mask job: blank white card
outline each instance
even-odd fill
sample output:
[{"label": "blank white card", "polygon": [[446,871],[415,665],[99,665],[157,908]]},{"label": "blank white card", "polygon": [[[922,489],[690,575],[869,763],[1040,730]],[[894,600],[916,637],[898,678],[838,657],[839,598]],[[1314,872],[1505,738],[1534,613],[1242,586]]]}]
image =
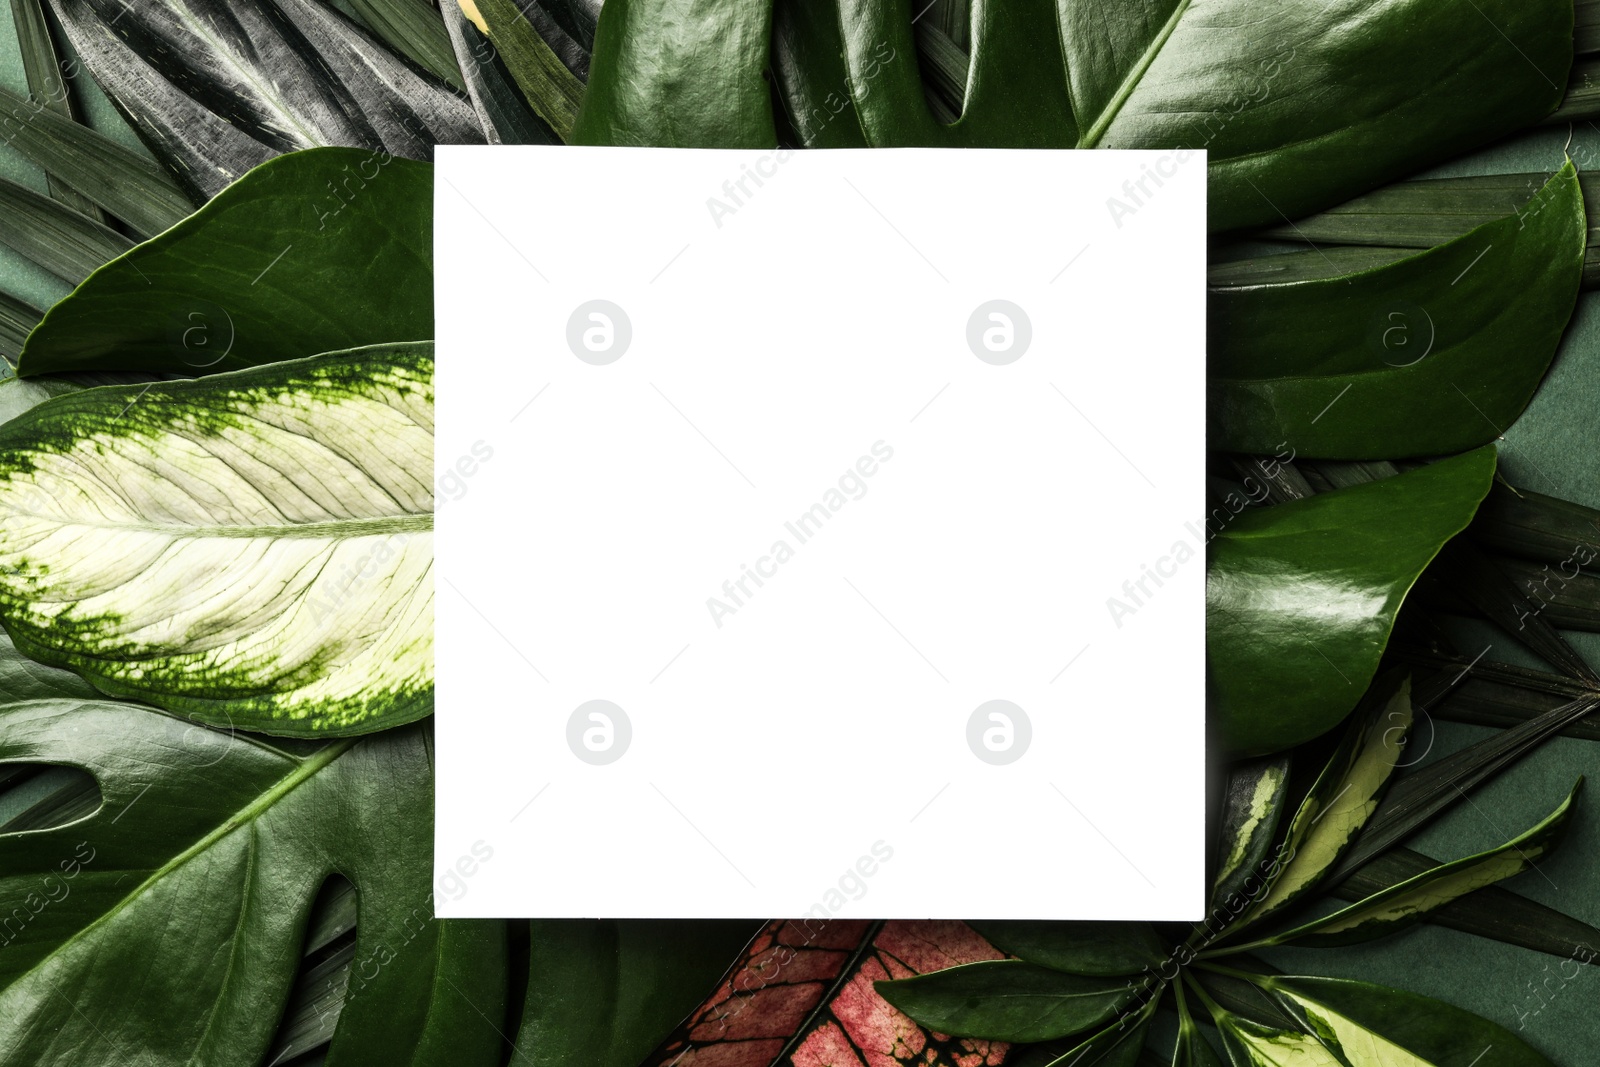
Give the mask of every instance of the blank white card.
[{"label": "blank white card", "polygon": [[440,917],[839,917],[1195,920],[1203,913],[1204,369],[1205,158],[1201,152],[898,150],[789,152],[441,146],[436,174],[437,426],[436,642],[438,754],[435,909]]}]

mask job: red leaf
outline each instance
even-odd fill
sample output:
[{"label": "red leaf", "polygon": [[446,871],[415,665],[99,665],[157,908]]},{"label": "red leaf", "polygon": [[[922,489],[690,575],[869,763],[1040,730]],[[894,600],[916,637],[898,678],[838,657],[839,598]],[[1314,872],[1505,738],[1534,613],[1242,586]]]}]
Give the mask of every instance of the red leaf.
[{"label": "red leaf", "polygon": [[998,1067],[1009,1049],[1004,1043],[952,1038],[924,1030],[877,995],[871,983],[882,978],[900,978],[961,964],[1004,957],[971,929],[959,921],[893,921],[878,923],[856,920],[774,920],[753,940],[714,993],[647,1062],[659,1067]]}]

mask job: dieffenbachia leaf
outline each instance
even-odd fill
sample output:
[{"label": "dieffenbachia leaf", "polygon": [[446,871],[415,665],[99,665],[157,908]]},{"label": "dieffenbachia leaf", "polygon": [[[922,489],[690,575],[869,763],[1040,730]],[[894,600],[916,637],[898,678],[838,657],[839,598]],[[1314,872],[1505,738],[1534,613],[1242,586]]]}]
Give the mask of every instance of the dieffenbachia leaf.
[{"label": "dieffenbachia leaf", "polygon": [[[774,65],[785,115],[807,145],[922,146],[1085,147],[1207,150],[1210,164],[1210,227],[1218,231],[1281,222],[1330,205],[1537,121],[1557,105],[1572,59],[1572,9],[1557,1],[1479,3],[1479,19],[1467,20],[1417,0],[1374,9],[1358,1],[1293,0],[1264,13],[1250,0],[1140,0],[1109,6],[1088,0],[1028,1],[972,4],[971,60],[962,116],[946,126],[926,97],[916,59],[915,26],[923,5],[912,0],[778,0]],[[598,53],[589,89],[668,101],[672,86],[704,84],[723,58],[720,29],[684,33],[674,64],[605,64]],[[685,143],[721,132],[720,96],[708,94],[653,117],[640,108],[626,132],[649,143]],[[1134,192],[1116,198],[1130,215],[1160,188],[1133,174]]]},{"label": "dieffenbachia leaf", "polygon": [[532,924],[528,984],[525,1005],[510,1064],[514,1067],[637,1067],[716,984],[733,960],[761,929],[762,923],[736,920],[536,920]]},{"label": "dieffenbachia leaf", "polygon": [[[82,768],[97,780],[104,803],[94,814],[57,828],[0,834],[0,912],[11,919],[0,961],[0,1066],[30,1067],[44,1063],[176,1065],[262,1063],[295,979],[314,897],[335,872],[353,882],[360,901],[354,961],[327,1062],[488,1067],[499,1062],[501,1038],[484,1020],[504,1018],[506,929],[502,923],[433,921],[431,737],[423,725],[291,752],[135,705],[62,698],[0,703],[0,763],[43,762]],[[458,869],[494,862],[494,840],[484,840]]]},{"label": "dieffenbachia leaf", "polygon": [[1038,965],[1071,974],[1106,977],[1139,974],[1145,970],[1158,968],[1167,958],[1166,947],[1149,923],[1079,921],[1071,922],[1011,920],[973,921],[968,924],[1000,951]]},{"label": "dieffenbachia leaf", "polygon": [[1259,894],[1273,865],[1268,859],[1282,814],[1291,766],[1287,755],[1245,761],[1230,769],[1220,814],[1218,840],[1222,849],[1211,895],[1212,917],[1234,918]]},{"label": "dieffenbachia leaf", "polygon": [[203,200],[277,154],[315,147],[342,145],[416,159],[429,159],[435,143],[483,143],[469,102],[445,86],[420,74],[330,5],[304,0],[153,0],[125,6],[118,0],[49,0],[77,53],[141,139],[193,196]]},{"label": "dieffenbachia leaf", "polygon": [[287,154],[254,170],[179,225],[111,262],[50,310],[24,346],[19,372],[25,375],[87,370],[140,370],[187,375],[212,373],[378,343],[432,338],[432,167],[346,147]]},{"label": "dieffenbachia leaf", "polygon": [[957,1036],[1016,1042],[1047,1041],[1083,1032],[1106,1022],[1135,996],[1126,978],[1071,975],[1019,960],[1001,960],[969,964],[911,978],[874,984],[883,998],[917,1022],[933,1030]]},{"label": "dieffenbachia leaf", "polygon": [[1533,828],[1493,850],[1438,866],[1325,917],[1321,917],[1260,941],[1230,947],[1223,951],[1231,953],[1284,944],[1312,947],[1328,947],[1354,943],[1385,936],[1424,918],[1427,914],[1468,893],[1519,874],[1555,849],[1562,837],[1582,783],[1582,778],[1559,807]]},{"label": "dieffenbachia leaf", "polygon": [[1476,1067],[1555,1067],[1551,1062],[1505,1028],[1447,1003],[1413,993],[1350,980],[1299,976],[1256,976],[1256,981],[1293,1007],[1325,1042],[1336,1048],[1356,1067],[1447,1067],[1458,1064]]},{"label": "dieffenbachia leaf", "polygon": [[1219,508],[1213,513],[1207,588],[1207,644],[1215,711],[1224,739],[1243,755],[1279,751],[1326,732],[1351,711],[1374,674],[1400,606],[1420,574],[1446,541],[1466,526],[1489,487],[1496,459],[1492,445],[1380,481],[1341,489],[1265,509]]},{"label": "dieffenbachia leaf", "polygon": [[1300,456],[1342,459],[1378,459],[1458,452],[1493,440],[1521,413],[1549,364],[1575,305],[1582,274],[1587,228],[1576,172],[1569,161],[1522,212],[1485,224],[1446,244],[1374,270],[1321,280],[1213,290],[1208,301],[1209,439],[1214,449],[1271,454],[1288,440]]},{"label": "dieffenbachia leaf", "polygon": [[360,734],[417,719],[432,711],[432,345],[425,343],[338,353],[201,379],[88,389],[54,398],[0,426],[0,616],[20,649],[36,659],[75,670],[108,694],[138,698],[204,721],[286,735]]},{"label": "dieffenbachia leaf", "polygon": [[[733,148],[774,148],[777,144],[770,87],[763,74],[768,64],[772,0],[735,0],[711,6],[692,0],[608,0],[598,23],[589,80],[569,136],[541,107],[539,98],[518,66],[511,66],[543,118],[574,143]],[[476,0],[480,10],[513,6],[510,0]],[[491,17],[488,32],[498,45],[502,31]]]},{"label": "dieffenbachia leaf", "polygon": [[1380,801],[1388,781],[1401,760],[1413,720],[1409,679],[1391,674],[1377,680],[1367,697],[1367,713],[1354,718],[1341,742],[1319,774],[1293,818],[1273,862],[1263,877],[1264,889],[1253,897],[1253,905],[1228,932],[1235,932],[1280,910],[1315,887],[1352,843]]}]

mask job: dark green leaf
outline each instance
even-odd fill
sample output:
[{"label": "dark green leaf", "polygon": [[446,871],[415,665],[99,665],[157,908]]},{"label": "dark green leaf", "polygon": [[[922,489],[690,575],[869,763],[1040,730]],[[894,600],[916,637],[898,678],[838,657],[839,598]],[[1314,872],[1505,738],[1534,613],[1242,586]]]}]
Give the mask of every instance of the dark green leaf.
[{"label": "dark green leaf", "polygon": [[24,347],[20,372],[24,375],[95,369],[136,370],[192,374],[231,370],[343,348],[432,337],[431,166],[338,147],[288,155],[261,166],[180,225],[111,263],[50,311]]},{"label": "dark green leaf", "polygon": [[131,241],[107,226],[55,199],[43,196],[15,183],[0,178],[0,241],[70,284],[77,285],[92,272],[133,246]]},{"label": "dark green leaf", "polygon": [[[29,914],[0,953],[0,1065],[56,1063],[67,1047],[74,1063],[258,1063],[266,1050],[299,965],[308,911],[320,887],[336,870],[350,879],[361,898],[354,971],[330,1054],[395,1065],[447,1062],[471,1065],[496,1063],[501,1040],[486,1020],[502,1017],[505,985],[502,924],[433,922],[431,739],[419,726],[356,742],[336,742],[302,757],[135,706],[58,699],[0,705],[0,761],[43,760],[81,767],[98,780],[105,805],[90,818],[52,830],[0,836],[0,912]],[[492,843],[482,842],[473,862],[493,862]]]},{"label": "dark green leaf", "polygon": [[1474,539],[1493,549],[1536,561],[1569,567],[1574,563],[1583,568],[1600,558],[1600,511],[1580,504],[1512,487],[1498,480],[1478,512],[1471,529]]},{"label": "dark green leaf", "polygon": [[1179,1028],[1170,1067],[1224,1067],[1220,1058],[1200,1031],[1188,1009],[1183,987],[1182,981],[1173,984],[1179,1011]]},{"label": "dark green leaf", "polygon": [[[45,13],[41,0],[10,0],[18,47],[31,100],[70,120],[78,120],[71,91]],[[103,223],[105,219],[93,203],[58,178],[50,177],[48,183],[50,196],[70,209],[86,214],[94,221]]]},{"label": "dark green leaf", "polygon": [[1449,538],[1466,526],[1492,479],[1496,453],[1490,446],[1385,480],[1325,493],[1301,501],[1235,514],[1220,507],[1213,517],[1207,591],[1207,644],[1216,719],[1228,744],[1244,754],[1278,751],[1319,735],[1334,726],[1354,707],[1376,670],[1399,607],[1421,571]]},{"label": "dark green leaf", "polygon": [[517,1067],[635,1067],[706,997],[761,924],[747,921],[613,920],[535,920],[532,925],[530,973],[526,1004],[511,1063]]},{"label": "dark green leaf", "polygon": [[89,70],[154,154],[194,196],[211,197],[252,168],[283,152],[339,144],[416,159],[427,159],[436,143],[481,143],[483,139],[469,104],[449,89],[419,74],[329,5],[303,0],[152,0],[125,6],[118,0],[51,0],[71,41]]},{"label": "dark green leaf", "polygon": [[549,126],[533,112],[520,89],[504,66],[492,42],[467,18],[458,5],[452,3],[445,6],[442,15],[473,106],[489,144],[560,144],[560,140]]},{"label": "dark green leaf", "polygon": [[1046,1041],[1086,1031],[1107,1021],[1135,995],[1126,979],[1087,977],[1067,974],[1014,959],[969,964],[897,981],[877,981],[873,986],[889,1003],[929,1029],[955,1036],[1019,1042]]},{"label": "dark green leaf", "polygon": [[1144,970],[1158,968],[1167,957],[1166,947],[1149,924],[1134,922],[973,921],[968,924],[1000,951],[1032,963],[1071,974],[1103,977],[1141,974]]},{"label": "dark green leaf", "polygon": [[1215,259],[1207,267],[1207,285],[1214,290],[1248,289],[1258,286],[1278,285],[1343,277],[1377,269],[1413,255],[1412,250],[1405,248],[1378,248],[1329,246],[1306,251],[1281,251],[1219,261]]},{"label": "dark green leaf", "polygon": [[397,725],[432,712],[432,343],[337,353],[206,378],[87,389],[44,402],[0,427],[0,612],[17,647],[35,659],[76,670],[106,693],[145,700],[210,723],[294,736],[346,736]]},{"label": "dark green leaf", "polygon": [[[476,0],[476,7],[484,21],[481,26],[537,117],[549,127],[558,143],[574,140],[574,123],[581,121],[580,105],[586,98],[584,84],[568,67],[523,15],[513,0]],[[653,28],[644,38],[648,41],[672,40],[672,35],[655,33]]]},{"label": "dark green leaf", "polygon": [[63,181],[124,222],[136,235],[150,237],[181,221],[193,211],[196,204],[157,164],[98,133],[6,90],[0,88],[0,108],[7,114],[2,123],[6,142],[33,163]]},{"label": "dark green leaf", "polygon": [[0,381],[9,377],[19,359],[26,337],[37,325],[44,313],[34,306],[0,291],[0,354],[6,366],[0,368]]},{"label": "dark green leaf", "polygon": [[[711,6],[692,0],[608,0],[598,24],[589,81],[569,139],[578,144],[650,145],[668,147],[768,148],[777,144],[770,88],[764,76],[769,54],[772,0],[735,0]],[[510,5],[510,0],[477,0],[489,21],[490,35],[504,51],[497,22],[487,9]],[[508,62],[537,109],[541,107],[517,62],[508,55]],[[561,133],[562,126],[543,115]]]},{"label": "dark green leaf", "polygon": [[1208,303],[1210,374],[1210,440],[1213,447],[1246,452],[1272,452],[1288,440],[1299,455],[1351,459],[1376,459],[1456,452],[1492,441],[1522,412],[1555,352],[1577,298],[1587,231],[1577,176],[1570,162],[1542,189],[1529,209],[1477,228],[1456,240],[1404,260],[1351,276],[1214,291]]},{"label": "dark green leaf", "polygon": [[1471,1064],[1475,1067],[1555,1067],[1514,1034],[1492,1022],[1443,1002],[1404,991],[1343,979],[1295,976],[1262,978],[1262,983],[1294,1005],[1327,1038],[1360,1065],[1406,1064],[1406,1059],[1382,1060],[1382,1044],[1367,1052],[1362,1033],[1382,1035],[1384,1042],[1394,1044],[1433,1065]]}]

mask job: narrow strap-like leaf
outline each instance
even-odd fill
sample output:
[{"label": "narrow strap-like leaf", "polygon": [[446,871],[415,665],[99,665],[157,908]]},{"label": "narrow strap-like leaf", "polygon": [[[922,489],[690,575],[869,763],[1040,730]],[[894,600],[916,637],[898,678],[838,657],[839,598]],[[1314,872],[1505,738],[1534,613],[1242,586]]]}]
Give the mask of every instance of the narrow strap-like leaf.
[{"label": "narrow strap-like leaf", "polygon": [[494,45],[455,3],[445,3],[442,14],[469,96],[489,144],[560,144],[560,138],[532,109],[522,91],[506,69]]},{"label": "narrow strap-like leaf", "polygon": [[[42,0],[10,0],[18,45],[31,100],[75,122],[80,119],[42,4]],[[53,199],[102,223],[106,221],[97,206],[58,177],[49,176],[49,193]]]},{"label": "narrow strap-like leaf", "polygon": [[476,0],[476,8],[484,22],[479,28],[485,32],[506,68],[519,86],[527,103],[542,122],[552,130],[558,143],[572,141],[586,92],[584,83],[573,73],[511,0]]},{"label": "narrow strap-like leaf", "polygon": [[3,125],[8,143],[37,166],[67,183],[129,226],[137,235],[150,237],[176,224],[192,212],[200,201],[192,199],[155,163],[83,125],[74,122],[1,88],[0,107],[8,115]]},{"label": "narrow strap-like leaf", "polygon": [[464,90],[465,86],[439,9],[427,0],[348,0],[350,7],[366,26],[394,50],[458,90]]},{"label": "narrow strap-like leaf", "polygon": [[0,240],[30,260],[74,286],[82,282],[89,274],[133,246],[133,242],[109,227],[55,199],[43,196],[13,182],[0,178]]},{"label": "narrow strap-like leaf", "polygon": [[0,355],[8,365],[0,378],[13,374],[27,336],[43,317],[44,312],[21,300],[0,290]]}]

